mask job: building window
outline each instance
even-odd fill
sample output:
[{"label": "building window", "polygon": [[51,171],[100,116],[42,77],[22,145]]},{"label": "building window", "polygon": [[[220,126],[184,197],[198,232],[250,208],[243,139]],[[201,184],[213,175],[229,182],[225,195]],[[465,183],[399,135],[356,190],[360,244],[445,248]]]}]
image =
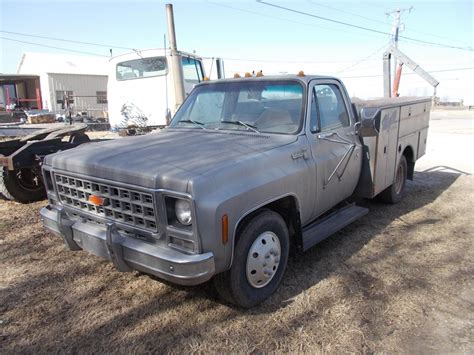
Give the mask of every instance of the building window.
[{"label": "building window", "polygon": [[108,103],[107,98],[107,92],[105,91],[98,91],[96,92],[97,100],[97,104],[106,104]]},{"label": "building window", "polygon": [[74,91],[61,90],[57,90],[56,93],[56,100],[57,104],[64,104],[64,95],[67,95],[69,98],[69,103],[72,104],[74,103],[73,92]]}]

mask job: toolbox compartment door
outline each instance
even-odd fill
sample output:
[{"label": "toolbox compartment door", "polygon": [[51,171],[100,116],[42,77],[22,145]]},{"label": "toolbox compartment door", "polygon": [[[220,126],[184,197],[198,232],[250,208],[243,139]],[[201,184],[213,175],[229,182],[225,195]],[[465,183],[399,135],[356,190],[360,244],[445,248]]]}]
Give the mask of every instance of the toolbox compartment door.
[{"label": "toolbox compartment door", "polygon": [[376,128],[378,132],[375,136],[363,137],[363,142],[367,149],[364,159],[368,159],[365,169],[370,169],[370,172],[366,172],[367,177],[370,177],[366,184],[368,185],[364,194],[372,197],[376,195],[392,184],[395,171],[395,166],[396,162],[399,124],[400,111],[399,107],[384,109],[379,111],[374,119]]},{"label": "toolbox compartment door", "polygon": [[388,99],[360,102],[356,106],[360,116],[361,125],[359,130],[359,134],[364,147],[362,171],[355,193],[356,196],[372,198],[393,184],[397,162],[407,144],[413,147],[415,160],[425,154],[429,121],[429,114],[431,103],[428,99],[415,99],[402,98],[398,99]]},{"label": "toolbox compartment door", "polygon": [[419,138],[418,145],[417,154],[416,158],[418,159],[426,153],[426,149],[428,132],[428,127],[426,127],[419,132]]}]

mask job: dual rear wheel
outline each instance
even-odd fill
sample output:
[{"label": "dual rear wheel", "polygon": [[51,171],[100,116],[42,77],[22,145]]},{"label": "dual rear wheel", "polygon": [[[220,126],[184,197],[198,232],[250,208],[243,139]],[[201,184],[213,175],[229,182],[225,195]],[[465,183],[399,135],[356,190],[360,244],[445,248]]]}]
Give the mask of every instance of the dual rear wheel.
[{"label": "dual rear wheel", "polygon": [[408,167],[407,160],[403,154],[400,159],[396,169],[394,183],[386,189],[379,195],[381,200],[386,203],[393,204],[400,202],[403,197],[405,192],[405,188],[408,172]]}]

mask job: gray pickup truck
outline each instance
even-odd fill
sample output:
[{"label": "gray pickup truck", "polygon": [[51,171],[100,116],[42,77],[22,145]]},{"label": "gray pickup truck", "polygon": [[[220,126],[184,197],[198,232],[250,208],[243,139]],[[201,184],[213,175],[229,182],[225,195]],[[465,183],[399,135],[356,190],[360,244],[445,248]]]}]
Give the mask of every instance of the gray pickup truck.
[{"label": "gray pickup truck", "polygon": [[378,195],[386,202],[397,203],[403,195],[406,179],[413,178],[415,161],[425,153],[431,103],[429,98],[406,98],[351,102],[342,81],[332,77],[300,75],[292,76],[236,78],[198,84],[176,114],[168,128],[153,134],[82,145],[75,149],[47,156],[44,161],[43,171],[49,205],[40,211],[45,227],[62,238],[69,249],[86,251],[112,261],[119,271],[139,270],[177,284],[194,285],[206,282],[212,278],[219,293],[225,300],[243,307],[253,307],[267,298],[278,288],[286,267],[290,250],[305,251],[369,211],[356,205],[357,198],[372,198]]}]

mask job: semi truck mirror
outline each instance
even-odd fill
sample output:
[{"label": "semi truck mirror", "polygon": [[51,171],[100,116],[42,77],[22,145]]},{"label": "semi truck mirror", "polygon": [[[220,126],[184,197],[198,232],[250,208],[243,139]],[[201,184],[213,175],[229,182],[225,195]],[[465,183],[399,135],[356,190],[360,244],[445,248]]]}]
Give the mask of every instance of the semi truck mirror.
[{"label": "semi truck mirror", "polygon": [[166,125],[168,126],[171,122],[171,112],[169,108],[168,110],[167,108],[165,117],[166,121]]}]

